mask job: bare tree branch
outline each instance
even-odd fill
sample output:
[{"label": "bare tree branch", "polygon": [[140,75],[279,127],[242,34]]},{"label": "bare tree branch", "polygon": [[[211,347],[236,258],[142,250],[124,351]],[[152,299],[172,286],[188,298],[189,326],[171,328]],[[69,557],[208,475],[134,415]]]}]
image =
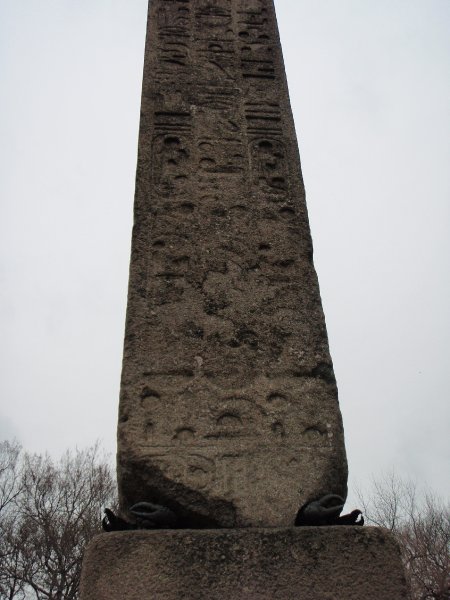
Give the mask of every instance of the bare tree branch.
[{"label": "bare tree branch", "polygon": [[405,571],[410,587],[412,600],[450,600],[450,505],[444,502],[432,493],[420,494],[415,485],[392,472],[374,481],[371,490],[368,494],[357,492],[368,523],[386,528],[392,531],[400,545]]},{"label": "bare tree branch", "polygon": [[22,600],[33,596],[38,600],[77,600],[82,559],[86,545],[95,534],[100,532],[102,507],[116,503],[115,484],[111,468],[97,446],[85,450],[67,451],[57,464],[48,455],[22,454],[11,446],[5,446],[6,457],[0,456],[0,464],[15,465],[0,472],[0,496],[6,499],[4,503],[11,518],[2,525],[6,541],[0,548],[8,559],[0,572],[0,600]]}]

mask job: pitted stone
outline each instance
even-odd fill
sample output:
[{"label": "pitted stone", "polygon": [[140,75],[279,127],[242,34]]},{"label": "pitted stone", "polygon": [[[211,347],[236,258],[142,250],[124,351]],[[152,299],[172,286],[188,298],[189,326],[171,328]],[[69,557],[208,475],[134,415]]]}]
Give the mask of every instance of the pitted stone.
[{"label": "pitted stone", "polygon": [[346,495],[347,470],[341,417],[314,262],[298,150],[272,0],[151,0],[145,58],[131,265],[118,434],[119,489],[122,511],[139,501],[158,502],[174,510],[186,525],[241,527],[245,526],[290,526],[302,504],[328,493]]},{"label": "pitted stone", "polygon": [[248,529],[205,531],[141,532],[109,534],[97,537],[90,545],[84,560],[81,587],[81,600],[345,600],[404,600],[408,598],[398,547],[393,538],[387,531],[372,528],[322,527],[297,529]]}]

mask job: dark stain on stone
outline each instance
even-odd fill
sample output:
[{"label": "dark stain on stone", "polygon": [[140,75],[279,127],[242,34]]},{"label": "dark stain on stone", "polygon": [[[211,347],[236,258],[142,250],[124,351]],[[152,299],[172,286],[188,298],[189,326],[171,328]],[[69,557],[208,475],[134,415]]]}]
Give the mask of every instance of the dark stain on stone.
[{"label": "dark stain on stone", "polygon": [[124,423],[128,422],[129,418],[129,414],[128,413],[124,413],[119,416],[119,423]]},{"label": "dark stain on stone", "polygon": [[176,257],[172,259],[172,263],[177,266],[185,266],[189,264],[190,259],[188,256],[184,255],[178,257]]},{"label": "dark stain on stone", "polygon": [[256,333],[250,329],[245,328],[241,328],[237,333],[236,337],[239,346],[244,344],[254,349],[258,347],[258,337]]},{"label": "dark stain on stone", "polygon": [[282,259],[272,263],[275,265],[274,266],[282,268],[288,268],[292,267],[295,263],[295,260],[293,259]]},{"label": "dark stain on stone", "polygon": [[214,216],[220,217],[224,217],[227,215],[227,211],[222,207],[212,209],[211,214]]},{"label": "dark stain on stone", "polygon": [[284,425],[280,422],[275,422],[271,424],[271,429],[273,433],[273,434],[279,437],[285,437],[285,430]]},{"label": "dark stain on stone", "polygon": [[191,213],[195,210],[195,206],[193,203],[189,202],[185,202],[180,205],[181,212],[182,211],[187,213]]},{"label": "dark stain on stone", "polygon": [[312,372],[312,376],[319,378],[323,380],[327,383],[331,385],[335,385],[336,381],[332,365],[325,363],[321,363],[314,368]]},{"label": "dark stain on stone", "polygon": [[192,338],[203,339],[204,335],[204,330],[202,327],[191,321],[189,321],[185,323],[184,327],[184,331],[185,335]]}]

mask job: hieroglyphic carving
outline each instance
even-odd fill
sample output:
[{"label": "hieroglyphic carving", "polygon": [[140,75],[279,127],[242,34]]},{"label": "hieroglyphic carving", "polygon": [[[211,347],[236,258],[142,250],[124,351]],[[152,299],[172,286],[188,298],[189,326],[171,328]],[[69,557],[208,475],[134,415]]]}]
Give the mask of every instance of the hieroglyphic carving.
[{"label": "hieroglyphic carving", "polygon": [[209,84],[217,82],[219,84],[223,82],[230,82],[234,81],[234,71],[235,55],[233,42],[222,39],[209,39],[201,40],[198,49],[198,54],[202,59],[199,65],[201,75]]},{"label": "hieroglyphic carving", "polygon": [[160,37],[164,35],[185,35],[189,27],[190,13],[190,0],[163,0],[159,5],[157,11],[157,21],[158,33]]},{"label": "hieroglyphic carving", "polygon": [[279,102],[266,100],[266,101],[259,100],[257,101],[248,101],[245,105],[245,115],[247,126],[247,131],[250,137],[264,135],[274,137],[279,137],[282,135],[281,112]]},{"label": "hieroglyphic carving", "polygon": [[265,191],[283,195],[283,197],[288,185],[287,174],[286,153],[283,143],[277,139],[271,139],[266,137],[254,140],[251,144],[251,156],[252,170],[254,178],[254,183],[259,186]]},{"label": "hieroglyphic carving", "polygon": [[[195,444],[201,453],[201,448],[219,448],[226,447],[231,439],[249,444],[259,440],[264,444],[268,436],[280,434],[280,429],[290,435],[294,432],[303,436],[305,445],[328,445],[330,440],[328,433],[330,426],[317,417],[312,421],[299,411],[292,411],[292,407],[299,403],[302,396],[304,407],[309,405],[308,396],[303,378],[296,382],[285,381],[279,377],[275,378],[260,377],[256,385],[241,389],[218,391],[214,384],[197,397],[195,405],[192,405],[192,374],[182,375],[148,375],[151,386],[145,384],[140,393],[140,406],[142,427],[147,428],[150,424],[156,436],[147,440],[149,446],[155,448],[168,446],[175,440],[177,447],[189,447]],[[176,414],[164,412],[164,407],[172,396],[178,397]],[[191,335],[203,337],[204,332],[194,328]]]},{"label": "hieroglyphic carving", "polygon": [[240,43],[240,55],[242,76],[247,79],[274,80],[276,75],[275,70],[275,63],[273,53],[273,38],[267,9],[255,3],[255,8],[238,11],[238,35]]},{"label": "hieroglyphic carving", "polygon": [[217,139],[210,137],[199,138],[198,144],[199,154],[199,167],[202,172],[210,174],[239,174],[243,172],[244,168],[243,162],[244,160],[244,147],[241,139],[235,137],[222,139],[220,144],[217,143]]},{"label": "hieroglyphic carving", "polygon": [[245,156],[240,121],[240,98],[235,88],[236,56],[233,29],[233,20],[230,0],[201,1],[195,11],[197,65],[200,77],[207,84],[197,89],[198,119],[196,129],[199,136],[197,140],[199,179],[199,190],[206,193],[219,177],[242,175],[246,168]]},{"label": "hieroglyphic carving", "polygon": [[221,37],[227,36],[233,42],[232,14],[231,9],[231,0],[203,0],[198,6],[195,13],[196,25],[199,38],[202,38],[206,31],[209,32],[205,35],[215,35]]},{"label": "hieroglyphic carving", "polygon": [[193,488],[202,490],[206,488],[211,489],[215,473],[215,461],[206,457],[200,453],[187,451],[182,454],[173,453],[152,453],[148,456],[167,477],[175,481],[182,481]]},{"label": "hieroglyphic carving", "polygon": [[162,194],[166,195],[171,194],[175,194],[183,190],[188,177],[188,160],[189,156],[188,145],[188,139],[175,134],[162,134],[154,138],[153,145],[154,158],[153,159],[153,181]]},{"label": "hieroglyphic carving", "polygon": [[157,32],[158,36],[157,51],[157,63],[156,77],[163,79],[185,76],[189,76],[190,31],[190,4],[189,0],[165,0],[158,5],[157,20]]},{"label": "hieroglyphic carving", "polygon": [[234,87],[226,86],[219,86],[207,84],[197,87],[195,94],[198,106],[204,108],[220,112],[224,111],[226,113],[236,109],[239,101],[238,92]]},{"label": "hieroglyphic carving", "polygon": [[201,194],[208,195],[208,191],[219,185],[220,178],[242,177],[247,168],[246,152],[244,148],[240,112],[241,112],[239,92],[236,87],[237,60],[231,0],[200,0],[195,8],[196,62],[199,78],[205,82],[195,90],[198,109],[196,127],[197,137],[198,183]]},{"label": "hieroglyphic carving", "polygon": [[[146,414],[153,414],[152,420],[144,420],[142,426],[149,459],[169,478],[178,481],[213,495],[219,493],[231,498],[236,497],[243,485],[250,488],[261,484],[265,461],[270,461],[276,446],[283,446],[281,457],[288,451],[288,457],[277,462],[287,479],[294,476],[298,468],[298,461],[295,457],[296,448],[301,446],[303,452],[309,453],[314,449],[326,449],[332,446],[332,425],[316,418],[310,421],[304,411],[313,410],[312,398],[306,405],[303,400],[303,411],[293,411],[291,407],[301,402],[302,396],[309,397],[309,385],[301,380],[294,384],[280,379],[262,378],[254,387],[261,391],[257,395],[252,387],[233,393],[224,393],[216,397],[212,387],[205,396],[199,395],[193,405],[190,391],[192,380],[191,376],[169,376],[157,375],[151,379],[155,387],[144,386],[141,393],[142,403]],[[162,410],[163,405],[172,397],[178,397],[176,414]],[[247,459],[255,454],[255,461]],[[169,389],[164,389],[169,380]]]},{"label": "hieroglyphic carving", "polygon": [[156,64],[155,77],[159,87],[154,92],[153,137],[151,146],[152,150],[151,157],[153,190],[164,196],[176,196],[185,191],[188,179],[191,154],[190,144],[191,120],[190,107],[185,98],[184,90],[179,90],[180,82],[190,71],[191,17],[190,0],[161,0],[156,9]]},{"label": "hieroglyphic carving", "polygon": [[209,84],[218,85],[224,83],[228,85],[234,81],[235,63],[236,59],[232,26],[232,16],[230,0],[215,0],[200,3],[195,12],[195,31],[197,43],[197,58],[196,62],[200,78]]},{"label": "hieroglyphic carving", "polygon": [[183,191],[187,183],[189,171],[191,119],[190,107],[183,99],[181,94],[175,89],[165,88],[160,94],[156,96],[154,118],[154,136],[152,146],[152,179],[158,191],[163,195],[174,195]]},{"label": "hieroglyphic carving", "polygon": [[285,147],[281,138],[283,134],[281,112],[277,90],[273,88],[276,77],[273,34],[269,13],[262,3],[255,0],[252,5],[238,12],[241,70],[242,76],[247,83],[244,110],[252,173],[252,181],[260,190],[269,194],[273,200],[280,201],[285,198],[288,187],[288,170]]},{"label": "hieroglyphic carving", "polygon": [[330,364],[317,284],[311,261],[311,245],[306,212],[272,0],[151,0],[140,135],[136,210],[119,429],[119,476],[122,505],[125,509],[149,494],[171,499],[184,512],[211,517],[205,524],[283,526],[291,524],[301,502],[331,480],[339,494],[345,492],[343,447],[336,393],[333,382],[316,376],[317,363]]}]

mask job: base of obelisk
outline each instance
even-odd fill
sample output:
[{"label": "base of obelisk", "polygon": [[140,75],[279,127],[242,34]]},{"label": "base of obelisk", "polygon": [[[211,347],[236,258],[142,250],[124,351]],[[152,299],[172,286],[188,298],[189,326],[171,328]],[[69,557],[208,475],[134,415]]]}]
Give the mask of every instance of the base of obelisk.
[{"label": "base of obelisk", "polygon": [[81,586],[81,600],[324,600],[399,600],[408,598],[398,547],[389,532],[376,528],[342,527],[315,527],[284,529],[241,529],[141,531],[101,534],[90,543],[84,559]]}]

